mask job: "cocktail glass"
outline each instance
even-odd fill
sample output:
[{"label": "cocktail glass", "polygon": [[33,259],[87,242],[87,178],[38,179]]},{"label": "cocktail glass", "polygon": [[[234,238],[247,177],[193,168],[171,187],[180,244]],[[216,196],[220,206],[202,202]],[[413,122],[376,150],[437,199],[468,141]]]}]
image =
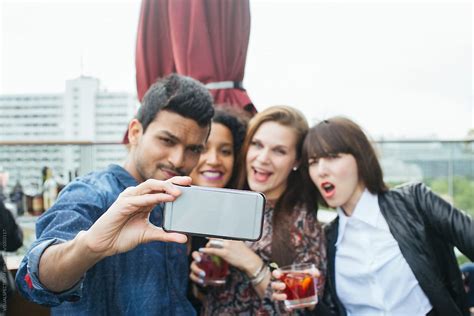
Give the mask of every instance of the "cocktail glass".
[{"label": "cocktail glass", "polygon": [[284,292],[288,298],[284,302],[285,306],[290,309],[295,309],[308,307],[316,305],[318,301],[317,292],[317,279],[315,276],[317,270],[314,264],[295,264],[279,268],[281,274],[280,281],[284,282],[286,286]]},{"label": "cocktail glass", "polygon": [[207,285],[220,285],[225,284],[226,278],[229,272],[229,266],[227,261],[218,256],[204,253],[200,252],[201,260],[197,264],[199,268],[205,271],[204,284]]}]

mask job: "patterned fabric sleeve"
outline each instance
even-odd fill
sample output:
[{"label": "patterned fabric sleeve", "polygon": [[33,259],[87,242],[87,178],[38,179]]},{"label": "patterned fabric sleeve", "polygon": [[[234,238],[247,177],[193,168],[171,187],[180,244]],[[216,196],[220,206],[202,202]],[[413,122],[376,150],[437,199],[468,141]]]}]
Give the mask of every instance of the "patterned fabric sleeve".
[{"label": "patterned fabric sleeve", "polygon": [[[318,292],[318,301],[322,300],[326,276],[327,267],[326,250],[326,244],[325,235],[321,223],[318,222],[315,211],[301,211],[294,227],[297,230],[291,233],[296,251],[295,263],[314,263],[316,267],[320,272],[320,275],[317,286]],[[293,315],[306,315],[308,310],[305,309],[296,311]],[[299,234],[301,235],[299,239]]]},{"label": "patterned fabric sleeve", "polygon": [[314,263],[320,274],[317,286],[319,299],[323,298],[323,294],[327,270],[326,245],[325,235],[321,223],[318,222],[315,212],[308,212],[306,215],[306,219],[304,225],[305,236],[302,256],[304,259],[300,262]]},{"label": "patterned fabric sleeve", "polygon": [[[253,288],[247,276],[239,270],[232,267],[226,283],[223,287],[214,287],[210,288],[206,298],[204,310],[204,315],[216,315],[220,314],[243,315],[255,315],[258,311],[260,315],[290,315],[284,308],[283,302],[276,302],[271,299],[272,295],[271,285],[269,284],[264,293],[264,297],[260,299]],[[321,226],[318,222],[314,211],[307,212],[303,209],[295,209],[296,218],[291,224],[289,240],[295,248],[295,263],[314,263],[320,271],[323,277],[326,273],[326,252],[324,235]],[[262,237],[258,242],[246,244],[261,257],[263,261],[269,264],[271,260],[272,223],[273,209],[271,207],[265,211],[265,218]],[[321,297],[325,278],[321,277],[318,283],[319,295]],[[291,315],[305,315],[305,310],[300,310]]]},{"label": "patterned fabric sleeve", "polygon": [[[321,224],[317,221],[316,212],[301,210],[295,221],[291,230],[290,239],[296,249],[295,263],[314,263],[322,275],[318,280],[318,298],[321,300],[324,288],[326,272],[326,245],[325,236]],[[271,283],[267,288],[263,299],[265,310],[270,311],[272,310],[279,315],[285,315],[289,314],[285,308],[283,302],[276,302],[271,299],[273,292],[271,288]],[[291,315],[305,315],[305,310],[296,311]]]}]

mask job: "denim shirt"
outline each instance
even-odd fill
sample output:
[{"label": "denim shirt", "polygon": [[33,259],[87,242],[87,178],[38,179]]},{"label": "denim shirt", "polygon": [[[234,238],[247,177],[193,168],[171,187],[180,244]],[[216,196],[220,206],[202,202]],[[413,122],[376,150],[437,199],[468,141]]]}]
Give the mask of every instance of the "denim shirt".
[{"label": "denim shirt", "polygon": [[[18,288],[24,297],[36,303],[51,306],[52,315],[196,315],[186,296],[188,277],[188,265],[185,244],[154,242],[140,245],[130,251],[103,259],[91,268],[74,287],[64,292],[54,293],[42,287],[38,277],[39,257],[48,246],[73,239],[79,231],[88,229],[111,205],[125,188],[138,185],[136,180],[120,166],[111,165],[107,170],[93,173],[77,179],[64,188],[55,204],[39,218],[36,224],[37,238],[21,263],[16,278]],[[157,205],[150,214],[150,222],[160,227],[162,222],[162,207]]]}]

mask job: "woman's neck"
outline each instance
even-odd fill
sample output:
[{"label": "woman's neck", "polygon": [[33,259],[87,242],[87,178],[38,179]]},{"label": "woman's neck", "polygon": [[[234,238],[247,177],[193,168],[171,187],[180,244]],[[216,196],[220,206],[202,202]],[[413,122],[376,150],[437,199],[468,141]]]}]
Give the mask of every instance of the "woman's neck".
[{"label": "woman's neck", "polygon": [[277,199],[267,199],[266,202],[267,207],[272,208],[274,208],[277,202]]},{"label": "woman's neck", "polygon": [[341,207],[344,212],[348,217],[352,216],[353,213],[363,194],[365,190],[365,185],[361,184],[359,184],[355,189],[350,198]]}]

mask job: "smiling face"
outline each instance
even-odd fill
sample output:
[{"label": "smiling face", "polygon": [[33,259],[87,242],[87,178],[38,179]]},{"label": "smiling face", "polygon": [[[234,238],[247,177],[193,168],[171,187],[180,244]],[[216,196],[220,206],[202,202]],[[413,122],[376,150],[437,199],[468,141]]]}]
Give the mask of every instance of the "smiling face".
[{"label": "smiling face", "polygon": [[130,154],[124,168],[140,183],[148,179],[152,179],[165,180],[178,175],[188,175],[197,163],[204,146],[209,129],[208,127],[200,127],[197,122],[173,112],[162,110],[157,115],[144,132],[142,126],[138,120],[134,119],[129,125]]},{"label": "smiling face", "polygon": [[234,146],[232,134],[229,128],[219,123],[212,123],[210,134],[204,150],[200,157],[199,162],[190,175],[193,180],[193,184],[203,186],[216,187],[221,188],[225,187],[231,178],[234,164]]},{"label": "smiling face", "polygon": [[296,132],[293,128],[285,126],[275,122],[269,121],[260,125],[250,142],[246,157],[246,163],[247,181],[251,190],[264,193],[269,200],[275,200],[279,198],[286,188],[288,177],[293,167],[297,165],[296,158],[296,149],[297,137]]},{"label": "smiling face", "polygon": [[332,154],[326,157],[318,158],[310,158],[308,162],[309,166],[309,173],[313,182],[326,202],[331,207],[342,207],[347,215],[351,215],[365,188],[364,184],[359,180],[357,163],[354,157],[350,154],[341,154]]}]

